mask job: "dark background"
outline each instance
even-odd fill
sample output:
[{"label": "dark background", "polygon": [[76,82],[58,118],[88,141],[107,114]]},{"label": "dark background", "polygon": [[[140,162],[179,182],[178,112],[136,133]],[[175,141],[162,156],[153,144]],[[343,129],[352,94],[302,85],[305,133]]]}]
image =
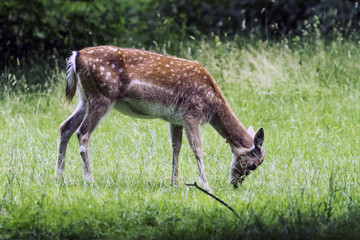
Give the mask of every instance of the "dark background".
[{"label": "dark background", "polygon": [[[235,36],[244,38],[277,41],[287,38],[295,39],[299,42],[318,38],[330,40],[339,37],[353,41],[359,41],[360,16],[358,2],[349,0],[315,0],[311,1],[297,0],[212,0],[208,1],[194,0],[144,0],[134,1],[122,0],[104,1],[22,0],[1,0],[0,5],[0,69],[4,72],[26,73],[33,72],[31,81],[38,82],[44,78],[44,71],[55,66],[63,67],[66,58],[71,51],[94,45],[113,44],[118,46],[148,48],[155,45],[167,44],[166,51],[170,54],[177,54],[183,41],[187,41],[191,38],[197,40],[209,38],[216,36],[222,39],[231,39]],[[34,67],[40,65],[50,66],[50,68]]]}]

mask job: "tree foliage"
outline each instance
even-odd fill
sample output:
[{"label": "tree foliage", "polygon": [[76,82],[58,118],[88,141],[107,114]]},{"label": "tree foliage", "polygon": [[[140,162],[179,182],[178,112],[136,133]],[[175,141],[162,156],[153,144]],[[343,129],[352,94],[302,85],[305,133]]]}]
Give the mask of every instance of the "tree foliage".
[{"label": "tree foliage", "polygon": [[358,38],[358,32],[360,28],[360,19],[358,2],[350,0],[317,0],[313,1],[297,0],[225,0],[219,1],[211,0],[207,1],[199,0],[140,0],[136,1],[118,0],[96,1],[42,0],[25,1],[21,0],[2,0],[0,4],[0,67],[9,66],[15,66],[20,61],[24,64],[31,64],[39,60],[64,59],[72,49],[79,49],[87,46],[105,44],[116,44],[120,46],[143,46],[147,47],[155,42],[159,43],[172,42],[182,42],[188,35],[197,36],[214,34],[218,36],[245,35],[254,35],[265,39],[280,38],[287,36],[301,36],[311,35],[331,37],[337,36]]}]

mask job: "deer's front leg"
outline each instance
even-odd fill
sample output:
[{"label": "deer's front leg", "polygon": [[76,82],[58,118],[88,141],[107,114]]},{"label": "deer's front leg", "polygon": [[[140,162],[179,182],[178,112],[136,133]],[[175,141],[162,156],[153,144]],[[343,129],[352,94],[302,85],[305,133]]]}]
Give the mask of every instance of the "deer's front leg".
[{"label": "deer's front leg", "polygon": [[203,149],[201,140],[200,135],[200,121],[196,119],[191,118],[186,121],[186,124],[185,129],[189,143],[195,156],[199,171],[201,184],[204,188],[210,190],[208,191],[212,191],[208,184],[208,181],[206,176],[205,169],[203,161]]},{"label": "deer's front leg", "polygon": [[178,183],[178,161],[179,153],[181,148],[182,140],[182,135],[183,127],[179,125],[171,124],[170,122],[170,135],[172,147],[172,168],[171,181],[170,179],[171,185],[177,185]]},{"label": "deer's front leg", "polygon": [[93,97],[89,103],[88,110],[86,115],[77,132],[80,148],[80,154],[82,158],[84,172],[84,176],[85,180],[90,181],[92,180],[92,173],[89,156],[89,143],[91,134],[99,123],[100,121],[105,115],[108,111],[111,104],[111,102],[109,99],[102,97]]},{"label": "deer's front leg", "polygon": [[87,106],[85,102],[80,102],[78,106],[71,116],[63,122],[60,126],[60,138],[58,146],[58,156],[55,171],[55,177],[57,177],[61,176],[64,170],[65,164],[65,159],[66,151],[69,140],[73,134],[80,125],[84,118],[86,113]]}]

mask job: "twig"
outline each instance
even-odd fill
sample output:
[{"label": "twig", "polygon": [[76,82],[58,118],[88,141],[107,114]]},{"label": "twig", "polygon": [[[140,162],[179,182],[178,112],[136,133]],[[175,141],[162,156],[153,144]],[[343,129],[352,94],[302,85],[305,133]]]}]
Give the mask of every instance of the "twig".
[{"label": "twig", "polygon": [[185,185],[190,186],[194,186],[198,189],[205,193],[213,198],[218,201],[225,206],[231,211],[235,214],[236,217],[240,219],[240,217],[235,211],[235,210],[223,201],[214,195],[210,193],[204,189],[198,186],[196,182],[193,183],[195,184],[186,184],[185,182]]}]

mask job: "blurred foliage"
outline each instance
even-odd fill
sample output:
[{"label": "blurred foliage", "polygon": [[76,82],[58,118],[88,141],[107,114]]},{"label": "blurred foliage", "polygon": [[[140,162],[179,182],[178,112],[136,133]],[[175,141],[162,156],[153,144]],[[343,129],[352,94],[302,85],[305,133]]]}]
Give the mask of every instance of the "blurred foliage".
[{"label": "blurred foliage", "polygon": [[[0,4],[0,69],[21,71],[26,65],[27,73],[30,66],[39,65],[39,61],[50,66],[63,65],[70,51],[88,46],[106,44],[114,44],[120,46],[148,48],[152,46],[166,45],[166,52],[177,55],[183,41],[189,38],[200,38],[204,36],[229,37],[236,35],[266,39],[281,39],[289,36],[294,39],[310,38],[323,36],[327,38],[350,38],[359,40],[360,20],[358,1],[346,0],[316,0],[312,1],[298,0],[225,0],[219,1],[211,0],[207,1],[199,0],[139,0],[135,1],[119,0],[90,1],[48,0],[2,0]],[[39,83],[43,82],[44,74],[40,67],[31,70],[38,73],[30,76],[37,76],[32,81]]]}]

